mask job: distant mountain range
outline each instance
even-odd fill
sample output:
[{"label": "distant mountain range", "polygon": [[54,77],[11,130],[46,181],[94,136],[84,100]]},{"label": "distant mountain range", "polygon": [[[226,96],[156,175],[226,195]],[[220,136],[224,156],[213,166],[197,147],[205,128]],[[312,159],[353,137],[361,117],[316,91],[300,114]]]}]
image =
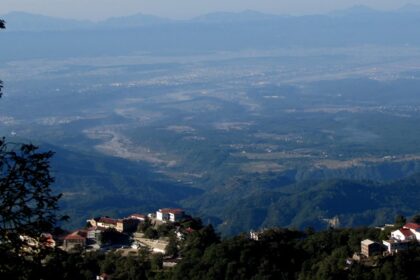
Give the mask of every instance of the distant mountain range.
[{"label": "distant mountain range", "polygon": [[7,30],[12,31],[40,31],[63,30],[95,29],[116,28],[138,27],[139,26],[151,25],[169,23],[173,21],[173,20],[162,18],[156,16],[140,14],[124,17],[118,17],[112,18],[99,22],[85,21],[52,17],[21,12],[12,12],[8,14],[0,16],[3,19],[7,21]]},{"label": "distant mountain range", "polygon": [[345,10],[337,11],[322,15],[291,16],[266,14],[254,11],[213,13],[186,20],[176,20],[141,14],[130,16],[113,18],[98,22],[65,19],[15,12],[0,17],[6,20],[6,31],[1,31],[0,58],[2,62],[21,59],[78,57],[83,56],[124,55],[142,52],[151,53],[190,53],[218,51],[235,51],[247,49],[262,50],[303,47],[303,48],[342,47],[369,45],[394,46],[420,46],[420,6],[409,5],[394,11],[379,11],[363,6],[358,6]]},{"label": "distant mountain range", "polygon": [[12,12],[4,15],[0,15],[0,18],[6,19],[8,31],[40,31],[63,30],[76,30],[85,29],[89,30],[96,29],[120,29],[147,26],[169,24],[208,23],[206,24],[249,22],[274,21],[294,21],[298,19],[302,19],[316,17],[364,17],[368,16],[388,18],[400,18],[416,16],[420,18],[420,5],[409,4],[399,9],[391,11],[379,11],[363,5],[356,6],[343,10],[339,10],[323,15],[317,15],[295,16],[268,14],[250,10],[239,12],[220,12],[210,13],[187,20],[177,20],[139,13],[131,16],[119,17],[110,18],[106,20],[98,22],[59,18],[22,12]]},{"label": "distant mountain range", "polygon": [[237,13],[229,12],[219,12],[211,13],[193,18],[189,21],[197,22],[216,23],[239,22],[265,21],[275,20],[290,17],[286,15],[280,15],[268,14],[250,10],[247,10],[242,12]]}]

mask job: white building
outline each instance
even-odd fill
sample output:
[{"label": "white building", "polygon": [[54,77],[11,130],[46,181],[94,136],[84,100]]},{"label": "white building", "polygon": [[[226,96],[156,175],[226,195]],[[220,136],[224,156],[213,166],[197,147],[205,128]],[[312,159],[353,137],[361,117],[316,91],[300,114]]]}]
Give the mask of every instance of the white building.
[{"label": "white building", "polygon": [[384,240],[382,241],[384,246],[386,247],[386,251],[390,254],[398,253],[400,251],[406,250],[409,246],[411,243],[411,241],[401,241],[393,239],[389,239],[391,240]]},{"label": "white building", "polygon": [[406,229],[410,230],[415,236],[415,237],[420,243],[420,224],[414,223],[408,223],[404,225],[403,228]]},{"label": "white building", "polygon": [[391,240],[384,240],[383,243],[387,249],[387,252],[391,254],[396,253],[399,251],[407,249],[410,245],[416,242],[420,242],[420,225],[416,223],[407,223],[401,228],[392,232],[391,233]]},{"label": "white building", "polygon": [[165,208],[163,209],[159,209],[156,213],[156,219],[159,221],[164,221],[164,222],[168,221],[172,222],[176,222],[182,219],[185,215],[184,211],[181,209],[175,209]]},{"label": "white building", "polygon": [[401,241],[415,240],[416,238],[415,234],[410,230],[405,228],[402,228],[391,232],[391,239],[393,239]]}]

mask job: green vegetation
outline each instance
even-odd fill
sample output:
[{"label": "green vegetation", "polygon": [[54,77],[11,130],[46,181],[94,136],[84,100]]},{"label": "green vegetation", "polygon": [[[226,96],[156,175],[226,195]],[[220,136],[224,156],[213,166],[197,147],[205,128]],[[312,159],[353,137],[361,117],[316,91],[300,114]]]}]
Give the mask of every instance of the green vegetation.
[{"label": "green vegetation", "polygon": [[102,253],[98,252],[74,253],[70,254],[59,251],[55,251],[48,256],[44,265],[35,279],[92,279],[97,275],[105,273],[115,279],[280,279],[341,279],[415,279],[420,273],[420,248],[413,248],[393,256],[383,257],[374,257],[371,261],[364,264],[356,262],[350,264],[345,261],[360,250],[360,241],[366,238],[379,239],[382,231],[376,229],[368,228],[343,229],[335,230],[331,229],[318,232],[309,229],[304,232],[286,229],[269,229],[260,234],[258,241],[250,239],[244,235],[240,235],[230,238],[221,240],[210,226],[206,226],[188,236],[180,245],[180,254],[182,258],[174,268],[164,268],[165,258],[160,254],[152,254],[148,251],[143,249],[133,255],[124,256],[117,252]]},{"label": "green vegetation", "polygon": [[36,146],[29,144],[14,144],[6,143],[3,137],[0,141],[0,277],[6,279],[33,279],[33,275],[41,266],[43,260],[50,250],[42,244],[41,234],[47,232],[54,232],[56,224],[59,220],[66,219],[57,217],[58,201],[61,195],[55,195],[50,187],[54,179],[50,176],[49,165],[52,152],[40,152]]},{"label": "green vegetation", "polygon": [[104,230],[106,231],[101,232],[99,242],[101,244],[128,244],[129,242],[129,236],[125,234],[119,232],[112,228],[108,229]]}]

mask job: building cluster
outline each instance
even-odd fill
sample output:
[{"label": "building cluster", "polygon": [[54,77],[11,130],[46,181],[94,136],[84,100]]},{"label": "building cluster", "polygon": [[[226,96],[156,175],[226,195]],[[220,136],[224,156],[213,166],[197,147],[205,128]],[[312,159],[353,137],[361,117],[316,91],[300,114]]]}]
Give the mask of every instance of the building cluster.
[{"label": "building cluster", "polygon": [[[178,222],[187,217],[183,209],[162,208],[164,209],[159,209],[154,213],[150,213],[146,215],[138,214],[133,214],[121,219],[116,219],[109,217],[98,217],[87,220],[87,227],[83,229],[79,229],[59,238],[59,244],[65,250],[69,251],[78,248],[85,248],[89,246],[95,245],[99,248],[105,244],[101,244],[101,240],[104,233],[110,231],[125,235],[131,235],[135,232],[140,224],[148,220],[153,224],[172,223]],[[55,242],[52,238],[48,238],[49,242]]]},{"label": "building cluster", "polygon": [[262,235],[266,232],[267,229],[263,228],[265,229],[257,230],[259,231],[250,230],[249,234],[249,238],[253,240],[258,241],[260,240]]},{"label": "building cluster", "polygon": [[363,240],[361,243],[361,254],[366,257],[370,257],[375,255],[384,254],[391,255],[407,249],[411,246],[416,246],[420,244],[420,224],[414,223],[407,223],[402,227],[396,230],[392,231],[388,240],[383,240],[382,243],[376,242],[369,239]]},{"label": "building cluster", "polygon": [[65,250],[71,250],[75,248],[84,248],[89,245],[96,244],[102,245],[101,242],[101,238],[105,231],[113,230],[118,233],[124,234],[125,233],[131,233],[137,230],[138,225],[146,220],[146,216],[139,214],[133,214],[129,216],[121,219],[116,219],[108,217],[98,217],[87,220],[87,227],[83,229],[79,229],[72,232],[64,237],[62,247]]}]

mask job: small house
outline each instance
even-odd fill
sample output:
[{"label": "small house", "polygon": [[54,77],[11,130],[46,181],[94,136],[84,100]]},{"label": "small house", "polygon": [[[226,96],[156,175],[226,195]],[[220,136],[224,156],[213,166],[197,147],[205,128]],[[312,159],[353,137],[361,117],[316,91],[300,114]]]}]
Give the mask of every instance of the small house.
[{"label": "small house", "polygon": [[79,230],[80,231],[76,231],[70,234],[65,237],[63,242],[63,246],[65,250],[70,250],[78,247],[80,248],[84,248],[86,245],[87,234],[85,231]]},{"label": "small house", "polygon": [[401,241],[411,240],[415,240],[416,238],[415,234],[409,229],[405,228],[402,228],[391,232],[391,239],[395,239]]},{"label": "small house", "polygon": [[371,257],[372,256],[381,254],[383,250],[383,246],[379,243],[373,241],[369,239],[368,239],[361,241],[361,254],[367,257]]}]

